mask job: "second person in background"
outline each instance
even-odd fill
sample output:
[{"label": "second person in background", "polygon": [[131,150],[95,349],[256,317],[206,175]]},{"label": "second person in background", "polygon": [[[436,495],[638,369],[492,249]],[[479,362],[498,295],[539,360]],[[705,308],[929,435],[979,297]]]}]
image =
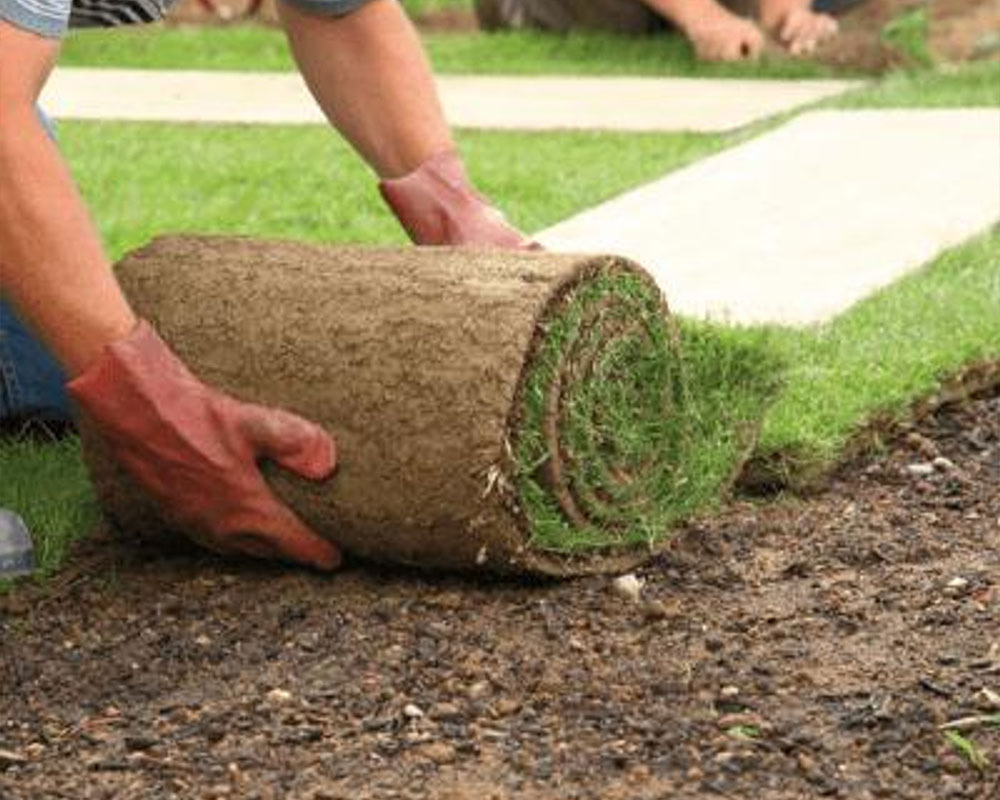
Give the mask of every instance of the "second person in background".
[{"label": "second person in background", "polygon": [[767,33],[793,55],[808,55],[821,43],[837,34],[838,24],[833,14],[862,0],[476,0],[476,10],[482,27],[488,30],[507,28],[532,28],[562,33],[575,29],[601,30],[623,34],[644,34],[673,29],[679,30],[690,40],[699,59],[710,61],[733,61],[756,58],[761,53]]}]

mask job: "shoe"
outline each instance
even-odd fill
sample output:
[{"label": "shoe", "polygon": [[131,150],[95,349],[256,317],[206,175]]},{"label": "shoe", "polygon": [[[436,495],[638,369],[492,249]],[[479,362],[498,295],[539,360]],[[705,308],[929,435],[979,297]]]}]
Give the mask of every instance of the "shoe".
[{"label": "shoe", "polygon": [[35,568],[34,549],[32,540],[26,525],[19,515],[10,510],[0,508],[0,579],[5,579],[31,574]]}]

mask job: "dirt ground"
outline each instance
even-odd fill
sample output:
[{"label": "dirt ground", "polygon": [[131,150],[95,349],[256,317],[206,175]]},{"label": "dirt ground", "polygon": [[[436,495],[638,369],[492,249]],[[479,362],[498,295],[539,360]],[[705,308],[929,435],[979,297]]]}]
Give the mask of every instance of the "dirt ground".
[{"label": "dirt ground", "polygon": [[[929,47],[935,57],[948,63],[983,58],[1000,58],[1000,4],[993,0],[866,0],[857,7],[841,16],[841,34],[823,47],[816,56],[818,60],[835,66],[879,72],[897,66],[907,66],[907,55],[883,41],[879,35],[887,23],[910,10],[927,7],[929,17]],[[251,4],[251,0],[209,0],[210,6],[219,9],[213,14],[208,11],[202,0],[182,0],[171,16],[175,22],[204,24],[239,20]],[[472,10],[442,9],[415,20],[422,30],[436,32],[470,32],[478,27]],[[274,0],[263,0],[260,10],[254,17],[267,24],[276,23]]]},{"label": "dirt ground", "polygon": [[[560,583],[489,583],[354,565],[330,577],[178,553],[167,555],[97,538],[81,546],[70,567],[43,590],[24,587],[0,598],[0,798],[439,798],[443,800],[731,798],[986,798],[1000,795],[1000,391],[973,401],[938,411],[875,457],[846,466],[823,494],[808,498],[737,502],[718,516],[680,531],[671,550],[640,571],[645,584],[638,602],[616,593],[607,577]],[[940,725],[970,716],[951,744]],[[961,741],[977,748],[963,756]]]},{"label": "dirt ground", "polygon": [[878,72],[897,66],[912,66],[906,54],[883,40],[880,34],[887,23],[910,10],[926,8],[928,15],[928,46],[933,57],[944,62],[957,62],[988,58],[1000,58],[1000,4],[992,0],[867,0],[840,18],[841,30],[839,35],[817,53],[817,59],[828,64]]}]

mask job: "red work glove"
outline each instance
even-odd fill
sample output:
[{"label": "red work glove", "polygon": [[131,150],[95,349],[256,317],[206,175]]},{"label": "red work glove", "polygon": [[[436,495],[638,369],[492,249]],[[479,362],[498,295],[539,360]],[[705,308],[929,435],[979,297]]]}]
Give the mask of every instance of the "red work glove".
[{"label": "red work glove", "polygon": [[199,544],[217,552],[281,559],[323,569],[334,569],[341,561],[337,547],[314,533],[271,492],[258,469],[257,460],[265,457],[310,480],[329,478],[335,467],[335,443],[321,428],[288,412],[244,403],[208,387],[193,376],[146,322],[141,322],[129,336],[106,347],[96,362],[67,387],[119,462],[158,504],[165,518]]},{"label": "red work glove", "polygon": [[412,172],[400,178],[380,181],[379,187],[381,195],[416,245],[460,245],[489,246],[514,249],[539,249],[539,245],[528,240],[505,220],[503,214],[472,188],[458,154],[454,151],[446,151],[430,158]]}]

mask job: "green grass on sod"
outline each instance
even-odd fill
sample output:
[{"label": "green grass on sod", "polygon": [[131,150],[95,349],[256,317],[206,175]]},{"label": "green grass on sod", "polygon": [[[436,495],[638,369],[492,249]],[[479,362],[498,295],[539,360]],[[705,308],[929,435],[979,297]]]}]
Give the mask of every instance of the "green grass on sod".
[{"label": "green grass on sod", "polygon": [[[559,36],[527,31],[488,34],[476,33],[427,34],[423,38],[435,70],[448,74],[515,74],[696,76],[782,78],[824,77],[834,74],[833,70],[809,61],[771,56],[756,63],[699,64],[686,40],[678,35],[643,38],[584,33]],[[156,25],[109,31],[75,31],[64,43],[60,63],[65,66],[286,71],[295,69],[282,32],[277,29],[250,24],[218,27],[170,27]]]},{"label": "green grass on sod", "polygon": [[542,323],[545,333],[522,389],[518,419],[513,431],[518,501],[530,523],[532,548],[566,553],[587,552],[617,546],[656,545],[679,520],[713,506],[735,477],[752,444],[764,412],[779,388],[781,368],[765,340],[702,323],[684,322],[677,331],[663,315],[660,293],[650,281],[630,272],[605,271],[565,295]]}]

